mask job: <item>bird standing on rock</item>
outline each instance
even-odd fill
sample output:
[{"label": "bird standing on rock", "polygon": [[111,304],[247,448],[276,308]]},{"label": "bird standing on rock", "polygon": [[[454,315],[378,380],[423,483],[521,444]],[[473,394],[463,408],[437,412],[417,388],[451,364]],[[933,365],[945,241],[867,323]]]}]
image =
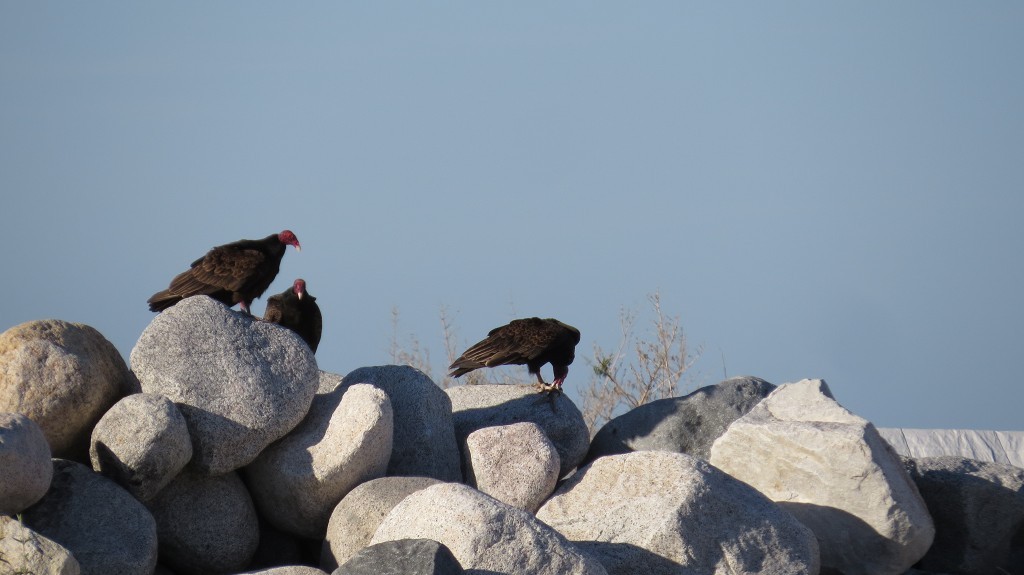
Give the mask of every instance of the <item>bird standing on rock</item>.
[{"label": "bird standing on rock", "polygon": [[286,230],[259,240],[241,240],[213,248],[204,256],[194,261],[189,269],[179,274],[172,280],[168,289],[156,293],[148,299],[149,309],[155,312],[163,311],[187,297],[198,295],[207,295],[229,306],[239,303],[242,311],[251,315],[250,308],[252,301],[263,294],[277,275],[287,246],[291,245],[300,250],[300,243],[293,232]]},{"label": "bird standing on rock", "polygon": [[[568,372],[568,367],[574,360],[575,347],[580,341],[580,331],[554,318],[543,319],[535,317],[515,320],[506,325],[491,330],[486,338],[467,349],[450,367],[452,377],[457,377],[481,367],[493,367],[501,365],[527,365],[529,373],[537,377],[539,391],[559,393]],[[554,381],[549,385],[545,383],[540,373],[541,366],[549,362],[553,367]]]},{"label": "bird standing on rock", "polygon": [[296,279],[292,287],[281,293],[268,298],[265,312],[263,317],[264,321],[275,323],[292,330],[302,338],[315,354],[321,337],[322,327],[322,315],[314,297],[306,291],[306,282],[302,279]]}]

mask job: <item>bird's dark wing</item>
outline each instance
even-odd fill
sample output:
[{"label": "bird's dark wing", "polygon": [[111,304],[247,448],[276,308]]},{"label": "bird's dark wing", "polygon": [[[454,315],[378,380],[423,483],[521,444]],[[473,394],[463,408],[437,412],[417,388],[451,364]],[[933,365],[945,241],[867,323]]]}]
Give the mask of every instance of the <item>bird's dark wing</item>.
[{"label": "bird's dark wing", "polygon": [[263,251],[256,249],[241,249],[229,244],[213,248],[203,257],[195,261],[191,269],[175,278],[171,283],[170,290],[176,293],[192,295],[194,290],[203,286],[211,286],[233,292],[242,291],[252,280],[253,276],[259,274],[261,268],[267,260],[267,256]]},{"label": "bird's dark wing", "polygon": [[467,349],[449,368],[462,374],[481,367],[492,367],[500,365],[521,365],[529,361],[544,349],[545,340],[544,327],[531,320],[543,321],[536,318],[525,320],[514,320],[509,324],[491,330],[486,338]]}]

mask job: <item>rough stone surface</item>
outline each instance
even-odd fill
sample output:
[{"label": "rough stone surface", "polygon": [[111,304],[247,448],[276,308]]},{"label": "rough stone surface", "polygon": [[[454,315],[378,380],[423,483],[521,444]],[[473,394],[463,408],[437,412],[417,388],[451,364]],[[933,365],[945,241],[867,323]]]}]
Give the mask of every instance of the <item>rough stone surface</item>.
[{"label": "rough stone surface", "polygon": [[610,575],[638,573],[678,574],[789,573],[817,574],[819,570],[818,547],[813,533],[761,493],[699,459],[685,454],[656,451],[643,451],[600,458],[571,476],[537,513],[537,517],[601,560]]},{"label": "rough stone surface", "polygon": [[382,477],[359,485],[349,492],[334,509],[330,518],[321,556],[321,567],[328,571],[333,570],[354,556],[358,551],[367,546],[383,518],[400,502],[407,496],[421,489],[440,483],[437,479],[425,477]]},{"label": "rough stone surface", "polygon": [[684,453],[706,460],[710,457],[710,448],[714,441],[723,434],[731,423],[746,413],[775,389],[774,385],[755,377],[746,376],[733,378],[700,389],[686,396],[662,399],[639,406],[608,422],[595,434],[586,458],[588,462],[605,455],[650,450]]},{"label": "rough stone surface", "polygon": [[465,572],[449,549],[439,542],[427,539],[407,539],[380,543],[365,548],[336,570],[332,575],[382,575],[386,574],[417,575],[461,575]]},{"label": "rough stone surface", "polygon": [[30,321],[0,333],[0,412],[22,413],[42,427],[54,456],[88,461],[88,445],[91,429],[107,409],[134,386],[134,381],[123,359],[114,346],[92,327],[58,320]]},{"label": "rough stone surface", "polygon": [[156,316],[140,337],[131,354],[131,364],[145,392],[161,394],[175,402],[185,418],[193,444],[192,466],[209,475],[223,474],[250,463],[266,446],[285,435],[305,417],[319,384],[319,372],[311,350],[292,333],[235,311],[206,296],[194,296],[186,299]]},{"label": "rough stone surface", "polygon": [[922,569],[943,572],[984,575],[995,573],[1024,574],[1024,469],[1002,464],[977,461],[955,456],[908,460],[907,466],[927,505],[935,524],[935,542],[917,566]]},{"label": "rough stone surface", "polygon": [[24,415],[12,413],[0,413],[0,514],[17,514],[43,497],[49,488],[53,470],[49,445],[41,428],[34,422]]},{"label": "rough stone surface", "polygon": [[118,483],[141,501],[148,500],[174,478],[192,457],[192,445],[184,418],[174,404],[164,396],[153,394],[135,394],[124,398],[117,403],[102,417],[93,430],[90,449],[90,456],[93,469]]},{"label": "rough stone surface", "polygon": [[554,396],[539,394],[534,386],[520,385],[467,385],[446,389],[451,400],[455,423],[455,432],[461,447],[469,434],[479,429],[522,422],[532,422],[540,427],[555,446],[560,458],[560,477],[564,477],[580,464],[587,452],[590,440],[589,431],[580,411],[565,394]]},{"label": "rough stone surface", "polygon": [[341,385],[345,387],[361,383],[371,384],[383,390],[391,400],[394,416],[394,446],[386,475],[424,476],[436,478],[445,481],[460,481],[462,476],[459,451],[455,439],[452,417],[451,403],[446,394],[423,373],[411,367],[391,365],[359,368],[345,376]]},{"label": "rough stone surface", "polygon": [[933,541],[934,526],[923,500],[897,456],[869,422],[845,410],[833,398],[826,384],[820,380],[808,380],[781,386],[748,413],[734,422],[712,447],[711,463],[755,488],[777,502],[815,532],[820,542],[822,567],[838,570],[848,575],[897,575],[906,571],[925,554]]},{"label": "rough stone surface", "polygon": [[360,483],[383,476],[391,456],[393,431],[393,415],[389,398],[381,389],[369,385],[355,384],[316,397],[307,418],[286,437],[270,446],[243,472],[261,515],[281,530],[308,538],[323,539],[332,511],[345,494]]},{"label": "rough stone surface", "polygon": [[447,546],[463,568],[471,574],[502,573],[522,575],[603,575],[607,572],[596,560],[583,554],[561,535],[526,511],[507,505],[468,486],[452,483],[445,483],[428,487],[409,495],[386,516],[376,531],[371,544],[403,539],[431,539]]},{"label": "rough stone surface", "polygon": [[32,531],[15,519],[0,514],[0,573],[9,574],[53,575],[79,575],[81,571],[77,561],[68,550],[51,540]]},{"label": "rough stone surface", "polygon": [[49,491],[39,502],[25,511],[23,517],[25,525],[32,530],[54,541],[72,553],[85,575],[150,575],[154,570],[157,559],[157,534],[154,519],[146,508],[121,487],[81,464],[55,458],[53,477]]},{"label": "rough stone surface", "polygon": [[217,476],[206,476],[186,469],[146,504],[151,510],[156,521],[160,550],[160,561],[180,575],[239,572],[246,567],[256,551],[259,537],[259,525],[254,505],[244,485],[235,472]]},{"label": "rough stone surface", "polygon": [[464,468],[468,484],[505,503],[535,513],[545,499],[554,491],[560,473],[560,460],[556,449],[540,427],[530,421],[503,426],[487,427],[470,433],[466,441],[466,452]]}]

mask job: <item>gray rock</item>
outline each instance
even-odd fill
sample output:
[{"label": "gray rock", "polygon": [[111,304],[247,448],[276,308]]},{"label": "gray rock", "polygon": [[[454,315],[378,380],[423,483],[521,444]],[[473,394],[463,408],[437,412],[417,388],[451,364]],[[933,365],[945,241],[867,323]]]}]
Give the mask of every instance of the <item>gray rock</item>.
[{"label": "gray rock", "polygon": [[65,460],[55,459],[53,477],[49,491],[39,502],[25,511],[23,517],[25,525],[32,530],[54,541],[72,553],[79,563],[82,575],[150,575],[154,571],[157,559],[157,534],[154,519],[146,508],[121,487],[81,464]]},{"label": "gray rock", "polygon": [[367,546],[383,518],[399,503],[407,496],[421,489],[440,483],[437,479],[425,477],[403,477],[399,476],[375,479],[362,484],[351,490],[333,510],[329,522],[325,541],[323,545],[320,564],[326,571],[331,571],[354,556],[358,551]]},{"label": "gray rock", "polygon": [[0,514],[17,514],[43,497],[49,488],[53,470],[49,445],[41,428],[34,422],[24,415],[12,413],[0,413]]},{"label": "gray rock", "polygon": [[555,446],[561,463],[559,477],[564,477],[581,463],[587,452],[590,440],[589,431],[580,411],[564,393],[554,396],[538,393],[534,386],[520,385],[467,385],[446,389],[451,400],[455,423],[455,432],[461,447],[470,433],[482,428],[530,421],[540,427]]},{"label": "gray rock", "polygon": [[93,427],[106,410],[133,387],[134,381],[123,359],[114,346],[92,327],[58,320],[25,322],[0,334],[0,412],[22,413],[42,427],[54,456],[88,462],[89,436]]},{"label": "gray rock", "polygon": [[79,575],[81,571],[77,561],[68,550],[51,540],[30,530],[18,521],[10,517],[0,515],[0,573],[11,574],[56,575]]},{"label": "gray rock", "polygon": [[266,446],[285,435],[299,423],[307,413],[319,384],[319,374],[313,354],[301,340],[288,331],[237,312],[206,296],[194,296],[157,315],[143,333],[131,353],[131,364],[145,392],[161,394],[174,401],[185,418],[193,444],[192,466],[209,476],[225,473],[251,463]]},{"label": "gray rock", "polygon": [[609,574],[653,573],[666,575],[756,573],[818,574],[819,568],[818,544],[812,532],[770,500],[746,484],[689,455],[657,451],[643,451],[600,458],[571,476],[539,510],[536,517],[601,560]]},{"label": "gray rock", "polygon": [[151,510],[156,521],[160,550],[160,560],[179,574],[186,575],[194,574],[238,572],[248,565],[257,548],[259,536],[258,518],[250,496],[237,474],[233,472],[217,476],[208,476],[186,469],[146,504]]},{"label": "gray rock", "polygon": [[1024,469],[1004,464],[976,461],[956,456],[913,459],[907,467],[927,505],[935,524],[935,541],[917,566],[924,570],[983,575],[998,573],[1024,574],[1024,513]]},{"label": "gray rock", "polygon": [[383,390],[391,400],[394,416],[394,446],[386,475],[424,476],[436,478],[445,481],[460,481],[462,477],[460,457],[453,430],[451,403],[446,394],[423,373],[410,366],[385,366],[360,368],[346,375],[341,385],[345,387],[360,383],[371,384]]},{"label": "gray rock", "polygon": [[774,385],[755,377],[746,376],[733,378],[700,389],[686,396],[657,400],[635,408],[605,424],[594,436],[585,461],[589,462],[601,456],[648,450],[684,453],[706,460],[710,457],[710,447],[733,421],[746,413],[775,389]]},{"label": "gray rock", "polygon": [[560,462],[557,450],[538,425],[531,421],[503,426],[488,427],[471,432],[466,441],[465,471],[469,485],[507,504],[535,513],[542,503],[554,490],[559,477]]},{"label": "gray rock", "polygon": [[813,530],[819,539],[822,567],[841,571],[848,575],[897,575],[906,571],[926,553],[933,540],[934,526],[923,500],[896,455],[870,422],[847,411],[837,403],[822,380],[806,380],[781,386],[728,429],[712,446],[711,463],[769,496]]},{"label": "gray rock", "polygon": [[447,547],[436,541],[425,539],[406,539],[380,543],[365,548],[344,564],[334,571],[332,575],[460,575],[466,573]]},{"label": "gray rock", "polygon": [[454,483],[444,483],[425,488],[408,496],[385,517],[371,540],[371,544],[404,539],[431,539],[447,546],[463,568],[471,574],[502,573],[522,575],[605,575],[606,571],[596,560],[583,554],[561,535],[526,511],[505,504],[470,487]]},{"label": "gray rock", "polygon": [[118,483],[141,501],[148,500],[174,478],[192,457],[192,445],[184,418],[174,404],[164,396],[153,394],[135,394],[122,399],[104,415],[93,430],[90,451],[90,456],[93,469]]},{"label": "gray rock", "polygon": [[311,409],[305,420],[286,437],[268,447],[244,472],[247,483],[262,516],[279,529],[306,538],[323,539],[332,510],[351,489],[363,482],[383,476],[391,456],[393,431],[393,415],[389,398],[381,389],[369,385],[357,384],[339,388],[329,393],[316,396]]}]

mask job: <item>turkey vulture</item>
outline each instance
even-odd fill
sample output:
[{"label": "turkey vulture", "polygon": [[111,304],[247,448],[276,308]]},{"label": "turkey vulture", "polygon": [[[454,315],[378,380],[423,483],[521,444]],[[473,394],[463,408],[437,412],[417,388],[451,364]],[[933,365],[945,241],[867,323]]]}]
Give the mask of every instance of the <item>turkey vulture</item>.
[{"label": "turkey vulture", "polygon": [[[486,338],[467,349],[450,367],[452,377],[457,377],[481,367],[492,367],[502,365],[527,365],[529,374],[537,375],[539,391],[560,392],[561,387],[568,373],[568,366],[573,362],[575,347],[580,341],[580,332],[575,328],[552,318],[544,319],[534,317],[515,320],[506,325],[491,330]],[[551,363],[555,380],[549,385],[544,382],[539,370],[546,363]]]},{"label": "turkey vulture", "polygon": [[238,303],[244,312],[251,313],[249,307],[254,299],[260,297],[269,286],[278,273],[281,261],[288,244],[300,251],[300,244],[295,234],[288,230],[258,240],[241,240],[213,248],[205,255],[192,263],[190,269],[177,275],[171,282],[168,289],[158,292],[148,299],[149,309],[154,312],[163,311],[185,298],[196,295],[207,295],[229,306]]},{"label": "turkey vulture", "polygon": [[272,296],[267,300],[267,304],[263,319],[290,329],[299,335],[315,354],[321,336],[322,328],[322,315],[314,297],[306,291],[306,282],[302,279],[296,279],[292,287],[279,294]]}]

